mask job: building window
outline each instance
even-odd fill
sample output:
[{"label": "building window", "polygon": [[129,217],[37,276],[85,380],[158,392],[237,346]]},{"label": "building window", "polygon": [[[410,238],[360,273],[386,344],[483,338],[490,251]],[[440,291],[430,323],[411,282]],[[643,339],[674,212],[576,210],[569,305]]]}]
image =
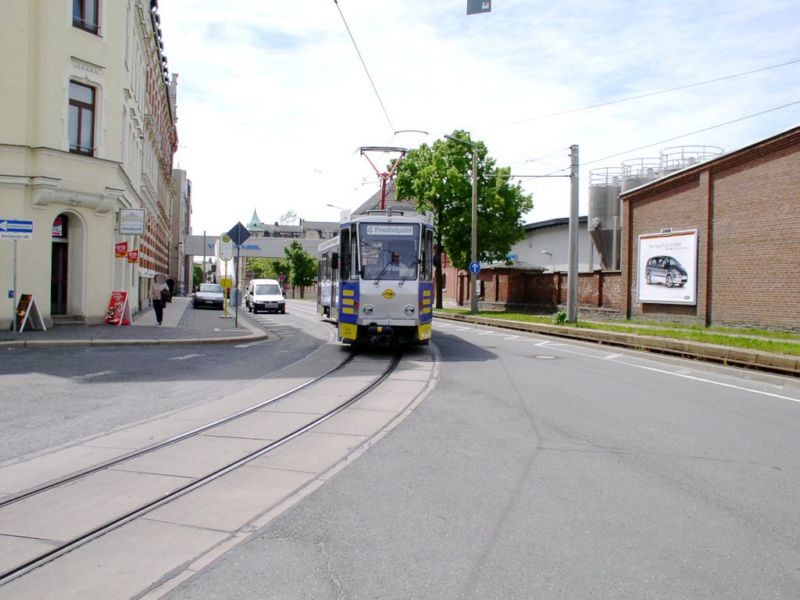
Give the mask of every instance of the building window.
[{"label": "building window", "polygon": [[95,102],[95,92],[94,88],[70,81],[68,130],[69,140],[69,151],[74,153],[93,156],[94,152],[94,124]]},{"label": "building window", "polygon": [[98,24],[98,6],[99,0],[73,0],[73,26],[80,28],[95,34],[98,34],[99,29]]}]

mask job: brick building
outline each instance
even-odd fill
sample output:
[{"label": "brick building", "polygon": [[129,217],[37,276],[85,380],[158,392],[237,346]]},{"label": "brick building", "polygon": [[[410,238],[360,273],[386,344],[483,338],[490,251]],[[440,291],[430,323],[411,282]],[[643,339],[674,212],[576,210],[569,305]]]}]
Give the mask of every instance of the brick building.
[{"label": "brick building", "polygon": [[[621,194],[624,221],[622,240],[623,311],[627,317],[657,319],[703,325],[749,326],[794,330],[800,328],[800,280],[797,276],[800,230],[794,220],[800,206],[800,126]],[[694,232],[695,264],[686,266],[696,277],[686,283],[688,302],[652,302],[651,287],[658,292],[658,284],[645,284],[646,258],[643,242],[651,235],[668,237],[681,232]]]}]

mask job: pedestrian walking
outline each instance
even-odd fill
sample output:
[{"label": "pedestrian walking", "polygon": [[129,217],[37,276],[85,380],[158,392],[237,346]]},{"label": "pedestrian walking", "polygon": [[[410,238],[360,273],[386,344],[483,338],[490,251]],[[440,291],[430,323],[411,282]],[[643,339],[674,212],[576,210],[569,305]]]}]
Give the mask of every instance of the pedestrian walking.
[{"label": "pedestrian walking", "polygon": [[155,313],[157,325],[161,325],[163,320],[163,311],[169,296],[169,290],[166,284],[166,275],[162,274],[156,274],[151,283],[149,297]]}]

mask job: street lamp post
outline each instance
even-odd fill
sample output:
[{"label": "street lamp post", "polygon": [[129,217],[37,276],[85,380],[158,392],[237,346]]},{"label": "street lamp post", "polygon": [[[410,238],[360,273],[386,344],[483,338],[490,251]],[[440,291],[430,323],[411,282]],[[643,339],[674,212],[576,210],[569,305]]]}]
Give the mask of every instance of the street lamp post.
[{"label": "street lamp post", "polygon": [[541,253],[550,257],[552,269],[553,273],[555,273],[554,262],[553,255],[550,251],[544,250],[542,250]]},{"label": "street lamp post", "polygon": [[[445,134],[445,138],[470,146],[472,154],[472,189],[471,212],[471,263],[477,263],[477,202],[478,198],[477,163],[477,144],[455,137]],[[471,293],[470,314],[476,314],[478,310],[477,274],[470,268],[470,279]]]}]

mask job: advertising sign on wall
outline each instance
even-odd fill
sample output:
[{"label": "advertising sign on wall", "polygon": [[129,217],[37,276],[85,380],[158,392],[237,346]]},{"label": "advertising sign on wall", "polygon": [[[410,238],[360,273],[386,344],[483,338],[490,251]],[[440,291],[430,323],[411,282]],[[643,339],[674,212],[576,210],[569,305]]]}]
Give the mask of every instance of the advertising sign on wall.
[{"label": "advertising sign on wall", "polygon": [[638,291],[638,300],[643,303],[684,304],[693,305],[697,303],[696,295],[697,285],[697,251],[698,239],[697,230],[642,235],[639,236]]},{"label": "advertising sign on wall", "polygon": [[128,253],[128,246],[127,242],[120,242],[115,244],[115,258],[123,258],[127,257]]},{"label": "advertising sign on wall", "polygon": [[119,233],[122,235],[143,235],[145,232],[145,209],[121,209],[119,215]]},{"label": "advertising sign on wall", "polygon": [[137,263],[139,259],[139,251],[137,250],[130,250],[127,255],[127,259],[129,263]]}]

